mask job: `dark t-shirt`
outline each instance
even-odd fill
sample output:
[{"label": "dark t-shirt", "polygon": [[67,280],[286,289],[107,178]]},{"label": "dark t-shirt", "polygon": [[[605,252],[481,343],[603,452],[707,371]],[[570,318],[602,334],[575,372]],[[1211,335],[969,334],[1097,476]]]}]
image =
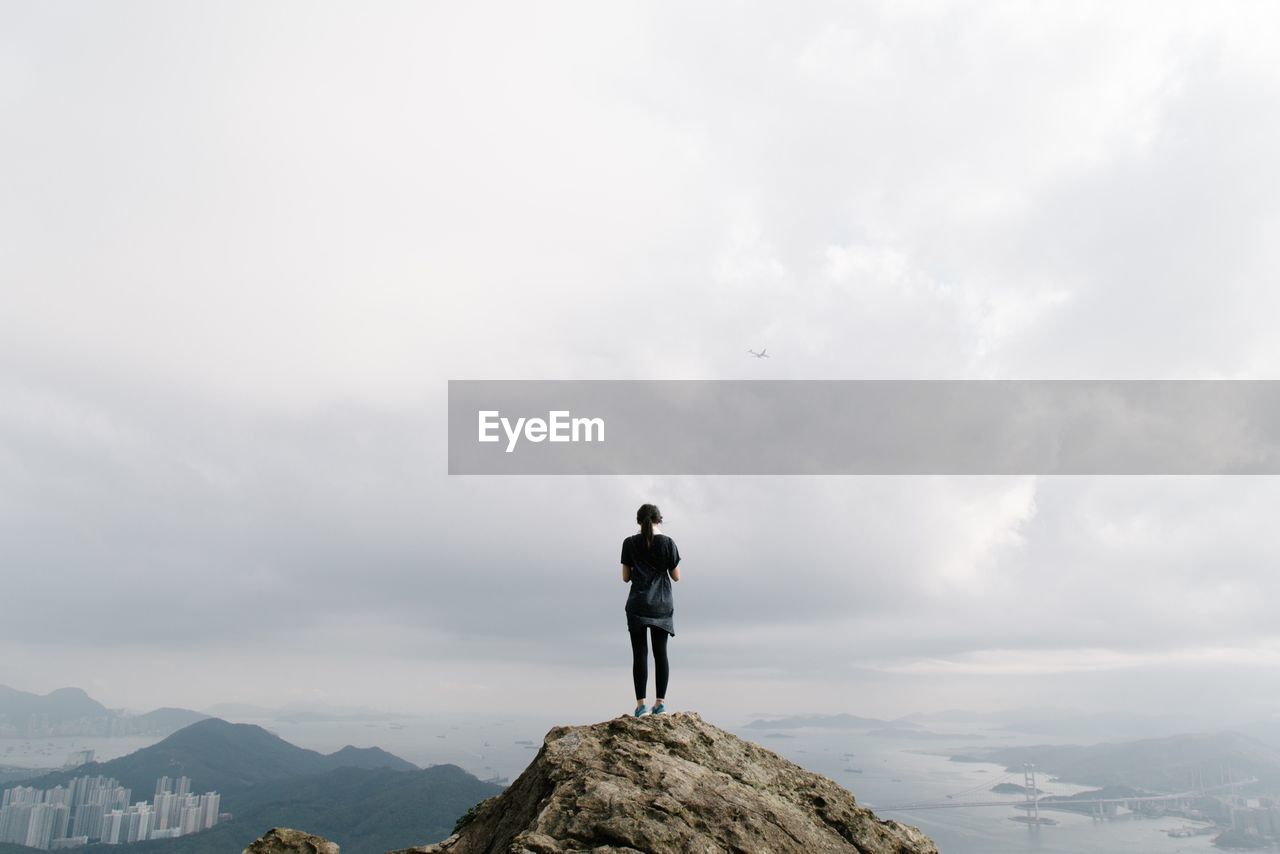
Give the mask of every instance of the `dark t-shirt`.
[{"label": "dark t-shirt", "polygon": [[672,584],[668,571],[678,565],[681,557],[673,539],[661,533],[655,533],[648,549],[641,533],[624,539],[621,554],[621,563],[631,567],[631,587],[625,607],[629,629],[634,626],[656,626],[674,636]]}]

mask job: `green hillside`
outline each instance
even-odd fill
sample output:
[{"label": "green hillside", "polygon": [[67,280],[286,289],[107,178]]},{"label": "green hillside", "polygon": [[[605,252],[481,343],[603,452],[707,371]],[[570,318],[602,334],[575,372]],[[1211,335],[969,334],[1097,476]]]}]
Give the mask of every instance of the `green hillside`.
[{"label": "green hillside", "polygon": [[325,766],[330,769],[344,767],[367,768],[387,768],[406,771],[419,770],[416,765],[377,747],[359,748],[349,745],[324,757]]},{"label": "green hillside", "polygon": [[[442,765],[408,772],[385,769],[344,768],[289,783],[286,790],[272,784],[275,794],[258,787],[257,793],[236,793],[238,800],[246,800],[246,807],[236,814],[234,823],[243,829],[246,843],[275,826],[300,827],[339,843],[344,854],[383,854],[388,850],[439,841],[449,835],[457,819],[476,803],[504,791],[502,786],[483,782],[455,765]],[[186,854],[185,848],[172,850]]]}]

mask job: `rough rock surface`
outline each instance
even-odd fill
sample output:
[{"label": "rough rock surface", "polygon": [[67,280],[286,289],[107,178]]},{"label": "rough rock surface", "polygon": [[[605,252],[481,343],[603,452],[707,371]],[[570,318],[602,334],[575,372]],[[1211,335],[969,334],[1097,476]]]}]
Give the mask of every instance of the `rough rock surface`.
[{"label": "rough rock surface", "polygon": [[693,711],[655,716],[626,716],[588,726],[552,728],[531,765],[501,794],[480,803],[459,820],[452,836],[437,844],[406,849],[391,854],[540,854],[647,852],[689,854],[759,854],[763,852],[857,852],[861,854],[937,854],[937,848],[919,829],[890,820],[881,820],[832,780],[805,770],[774,753],[706,723]]},{"label": "rough rock surface", "polygon": [[244,850],[243,854],[339,854],[339,846],[335,843],[302,831],[290,828],[273,828],[252,843]]}]

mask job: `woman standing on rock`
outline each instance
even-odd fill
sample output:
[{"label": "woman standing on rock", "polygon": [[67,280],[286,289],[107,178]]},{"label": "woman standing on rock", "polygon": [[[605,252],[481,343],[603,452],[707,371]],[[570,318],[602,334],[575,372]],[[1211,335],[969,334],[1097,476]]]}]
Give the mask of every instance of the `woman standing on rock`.
[{"label": "woman standing on rock", "polygon": [[669,674],[667,642],[669,636],[674,636],[672,582],[680,579],[679,564],[680,556],[674,540],[658,531],[662,518],[657,505],[643,504],[637,512],[637,522],[641,527],[640,532],[624,539],[621,555],[622,582],[632,584],[625,607],[633,657],[633,679],[637,704],[634,715],[641,716],[647,711],[645,703],[648,653],[646,633],[651,637],[654,652],[656,698],[651,714],[665,712],[665,697]]}]

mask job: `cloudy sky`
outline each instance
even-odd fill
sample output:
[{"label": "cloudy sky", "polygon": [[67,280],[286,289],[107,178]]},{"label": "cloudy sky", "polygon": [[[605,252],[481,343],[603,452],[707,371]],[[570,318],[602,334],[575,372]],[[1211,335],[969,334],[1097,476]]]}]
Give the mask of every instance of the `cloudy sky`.
[{"label": "cloudy sky", "polygon": [[447,477],[444,400],[447,379],[764,378],[1272,379],[1279,373],[1280,79],[1274,4],[1161,3],[622,4],[6,3],[0,9],[0,616],[0,683],[38,692],[75,684],[114,707],[311,701],[401,710],[499,711],[534,702],[571,723],[625,712],[632,702],[618,553],[640,502],[659,503],[686,560],[676,594],[671,705],[707,713],[828,711],[887,716],[943,708],[1193,709],[1207,717],[1280,712],[1278,483],[1271,477]]}]

